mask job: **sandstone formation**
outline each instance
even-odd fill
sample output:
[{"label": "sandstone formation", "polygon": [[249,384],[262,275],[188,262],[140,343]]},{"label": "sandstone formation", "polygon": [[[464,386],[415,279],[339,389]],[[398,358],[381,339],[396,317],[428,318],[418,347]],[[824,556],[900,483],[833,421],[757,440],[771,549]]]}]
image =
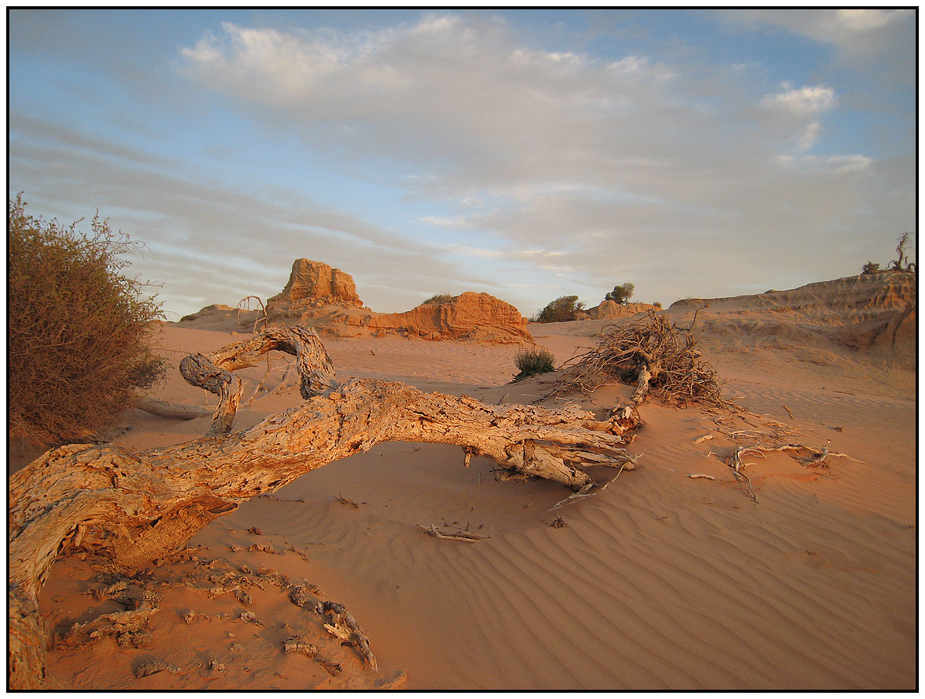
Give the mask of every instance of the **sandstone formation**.
[{"label": "sandstone formation", "polygon": [[317,317],[319,309],[331,306],[338,306],[348,308],[360,308],[364,305],[357,293],[353,278],[348,274],[321,262],[301,258],[294,261],[288,283],[280,294],[268,299],[266,305],[269,323],[290,323]]},{"label": "sandstone formation", "polygon": [[[295,260],[288,283],[281,293],[267,300],[267,327],[298,325],[313,327],[318,333],[340,337],[362,337],[396,334],[433,340],[462,340],[496,344],[513,343],[532,343],[533,339],[527,329],[527,321],[515,307],[486,293],[467,292],[438,302],[426,302],[409,311],[401,313],[377,313],[363,306],[351,275],[322,263],[302,258]],[[180,320],[185,326],[215,330],[224,325],[229,329],[245,331],[244,322],[253,322],[252,314],[244,321],[239,320],[240,313],[227,305],[211,305]]]},{"label": "sandstone formation", "polygon": [[205,330],[222,330],[229,329],[241,332],[246,332],[252,329],[260,312],[255,310],[247,310],[235,308],[222,304],[215,304],[204,307],[195,313],[184,316],[178,321],[186,327]]}]

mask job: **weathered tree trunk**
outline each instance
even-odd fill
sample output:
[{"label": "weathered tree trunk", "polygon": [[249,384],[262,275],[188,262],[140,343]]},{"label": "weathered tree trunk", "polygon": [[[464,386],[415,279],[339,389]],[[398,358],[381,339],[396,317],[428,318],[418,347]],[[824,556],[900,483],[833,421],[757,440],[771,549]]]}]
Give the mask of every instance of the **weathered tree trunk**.
[{"label": "weathered tree trunk", "polygon": [[186,357],[180,362],[179,371],[187,382],[211,392],[219,397],[219,402],[213,414],[212,421],[206,435],[208,437],[227,434],[231,431],[244,388],[243,382],[235,375],[218,367],[207,356],[195,354]]},{"label": "weathered tree trunk", "polygon": [[400,383],[353,379],[334,391],[312,397],[300,406],[267,418],[248,430],[134,454],[117,447],[72,444],[49,452],[10,477],[9,510],[9,687],[18,689],[42,686],[46,630],[38,613],[39,592],[58,552],[71,546],[107,553],[116,566],[129,569],[183,546],[198,529],[256,495],[272,492],[316,468],[390,440],[462,445],[468,455],[482,455],[509,469],[561,482],[577,490],[594,482],[578,465],[605,461],[615,466],[629,461],[624,435],[635,423],[624,414],[601,423],[591,414],[574,408],[561,410],[519,405],[489,406],[470,398],[423,392]]},{"label": "weathered tree trunk", "polygon": [[650,369],[649,361],[642,361],[639,366],[637,377],[637,386],[631,398],[633,405],[641,405],[645,400],[648,395],[650,384],[654,373]]},{"label": "weathered tree trunk", "polygon": [[294,355],[301,378],[300,391],[302,398],[308,399],[337,387],[334,366],[322,343],[313,329],[306,327],[289,327],[269,328],[253,338],[226,346],[206,356],[199,354],[190,355],[181,360],[179,371],[187,382],[219,396],[219,403],[215,410],[207,436],[227,435],[231,430],[243,391],[243,382],[230,372],[257,364],[268,351],[277,350]]}]

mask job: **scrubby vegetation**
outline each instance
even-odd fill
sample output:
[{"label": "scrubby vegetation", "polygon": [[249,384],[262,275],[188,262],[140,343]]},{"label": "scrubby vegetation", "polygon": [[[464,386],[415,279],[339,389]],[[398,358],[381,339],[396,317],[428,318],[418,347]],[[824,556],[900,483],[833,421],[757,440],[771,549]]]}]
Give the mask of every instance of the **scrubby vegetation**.
[{"label": "scrubby vegetation", "polygon": [[513,379],[516,381],[538,374],[551,372],[555,371],[555,357],[548,349],[536,347],[520,349],[515,355],[515,364],[521,372]]},{"label": "scrubby vegetation", "polygon": [[612,291],[607,293],[605,296],[605,300],[610,300],[621,304],[627,302],[632,297],[635,286],[631,283],[623,283],[625,284],[615,286]]},{"label": "scrubby vegetation", "polygon": [[885,270],[881,270],[880,264],[870,261],[863,265],[862,274],[874,274],[882,271],[891,272],[909,272],[913,273],[917,271],[917,266],[915,262],[910,262],[904,248],[909,244],[909,238],[911,234],[907,230],[900,239],[896,249],[897,253],[897,259],[890,262]]},{"label": "scrubby vegetation", "polygon": [[432,304],[438,304],[447,303],[452,301],[457,297],[451,294],[443,293],[445,294],[437,294],[425,300],[421,305]]},{"label": "scrubby vegetation", "polygon": [[112,232],[107,221],[93,217],[90,235],[76,231],[79,221],[67,227],[26,214],[22,194],[8,204],[8,398],[10,435],[42,446],[84,440],[110,425],[131,402],[133,390],[151,387],[164,373],[164,360],[152,354],[148,341],[150,322],[161,317],[160,304],[142,294],[142,284],[121,272],[129,264],[121,256],[138,248],[125,234]]},{"label": "scrubby vegetation", "polygon": [[532,320],[536,322],[546,323],[571,321],[575,320],[578,312],[584,309],[584,304],[578,300],[578,297],[574,295],[562,296],[551,302],[538,313]]}]

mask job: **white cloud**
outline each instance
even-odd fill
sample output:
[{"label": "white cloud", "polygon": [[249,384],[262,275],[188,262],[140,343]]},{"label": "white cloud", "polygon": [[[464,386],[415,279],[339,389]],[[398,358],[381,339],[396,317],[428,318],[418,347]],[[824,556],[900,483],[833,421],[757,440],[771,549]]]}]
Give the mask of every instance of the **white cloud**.
[{"label": "white cloud", "polygon": [[443,227],[454,228],[459,227],[465,224],[465,220],[461,217],[450,217],[428,216],[423,216],[418,220],[433,225]]},{"label": "white cloud", "polygon": [[184,51],[186,74],[206,89],[223,91],[254,111],[275,104],[278,127],[300,130],[319,147],[339,150],[350,158],[395,157],[432,167],[435,162],[447,163],[443,169],[494,171],[504,180],[518,176],[514,169],[525,171],[530,180],[540,168],[543,178],[554,172],[576,172],[593,159],[602,132],[628,143],[638,140],[637,124],[625,117],[651,108],[652,104],[673,99],[662,86],[671,71],[637,55],[607,65],[573,52],[546,52],[519,45],[501,22],[464,21],[459,17],[430,17],[414,25],[356,34],[322,32],[285,34],[274,30],[248,30],[226,23],[224,37],[205,36],[194,49]]},{"label": "white cloud", "polygon": [[780,156],[778,160],[781,164],[790,168],[797,168],[807,171],[826,172],[844,174],[861,172],[866,170],[872,166],[874,162],[871,158],[859,154],[847,156],[831,156],[825,157],[809,155],[791,156]]},{"label": "white cloud", "polygon": [[761,105],[768,109],[781,109],[790,111],[798,115],[810,115],[833,108],[836,104],[837,100],[834,89],[820,85],[814,86],[804,86],[798,89],[788,89],[785,83],[786,92],[766,95],[761,99]]},{"label": "white cloud", "polygon": [[797,150],[801,152],[809,150],[816,144],[819,139],[821,132],[821,125],[819,121],[814,121],[808,124],[804,132],[801,136],[797,145]]},{"label": "white cloud", "polygon": [[807,9],[734,10],[723,12],[720,16],[730,25],[743,27],[770,26],[782,28],[792,33],[835,48],[838,61],[852,66],[857,69],[874,69],[882,74],[884,68],[890,65],[901,66],[891,77],[911,82],[915,55],[915,9],[836,9]]},{"label": "white cloud", "polygon": [[852,31],[859,32],[864,32],[879,28],[893,21],[900,20],[903,16],[904,12],[900,10],[868,9],[838,9],[837,18],[842,25]]}]

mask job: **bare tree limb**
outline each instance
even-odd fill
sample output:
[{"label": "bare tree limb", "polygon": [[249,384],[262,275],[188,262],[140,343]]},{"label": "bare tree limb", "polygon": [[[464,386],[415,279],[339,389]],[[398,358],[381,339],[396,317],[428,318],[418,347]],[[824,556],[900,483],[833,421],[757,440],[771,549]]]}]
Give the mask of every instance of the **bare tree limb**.
[{"label": "bare tree limb", "polygon": [[189,420],[208,416],[214,412],[206,408],[200,406],[168,402],[149,398],[150,397],[137,397],[134,402],[134,407],[138,409],[158,416],[172,419]]},{"label": "bare tree limb", "polygon": [[206,356],[199,354],[190,355],[181,360],[179,368],[182,376],[189,383],[219,396],[219,403],[214,413],[207,436],[227,434],[231,431],[244,388],[240,379],[231,372],[255,365],[270,351],[277,350],[296,356],[296,363],[301,378],[300,393],[305,400],[337,387],[333,363],[314,330],[307,327],[295,326],[291,327],[268,328],[253,338],[226,346]]}]

